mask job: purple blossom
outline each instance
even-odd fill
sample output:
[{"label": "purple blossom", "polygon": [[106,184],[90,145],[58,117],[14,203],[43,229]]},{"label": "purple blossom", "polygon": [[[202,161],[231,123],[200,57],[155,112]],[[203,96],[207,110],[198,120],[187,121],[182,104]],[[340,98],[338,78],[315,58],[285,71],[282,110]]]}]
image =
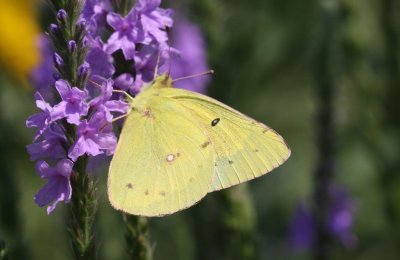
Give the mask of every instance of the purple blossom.
[{"label": "purple blossom", "polygon": [[75,87],[70,86],[66,80],[60,80],[55,83],[55,86],[60,95],[62,101],[58,104],[54,106],[52,114],[52,120],[56,120],[66,118],[68,123],[73,124],[80,125],[80,117],[87,115],[89,106],[86,102],[88,95],[87,91],[83,91]]},{"label": "purple blossom", "polygon": [[111,11],[111,6],[109,2],[110,1],[96,0],[86,0],[83,8],[81,16],[84,20],[88,21],[88,27],[87,25],[89,32],[93,35],[101,35],[105,28],[106,20],[107,13]]},{"label": "purple blossom", "polygon": [[39,92],[35,93],[36,106],[43,111],[33,115],[32,115],[27,119],[26,124],[27,128],[31,128],[33,127],[38,128],[37,134],[35,136],[34,141],[36,141],[43,133],[49,126],[52,121],[51,114],[53,110],[53,109],[43,98]]},{"label": "purple blossom", "polygon": [[39,161],[37,164],[36,169],[40,177],[48,180],[45,186],[38,192],[34,198],[37,205],[41,207],[48,205],[47,209],[47,213],[50,214],[55,208],[58,203],[59,202],[63,201],[67,203],[70,201],[71,197],[72,190],[70,182],[70,178],[72,173],[73,162],[67,159],[62,159],[64,160],[60,160],[54,168],[49,167],[47,163],[43,161]]},{"label": "purple blossom", "polygon": [[53,76],[55,72],[52,57],[53,59],[53,51],[50,43],[47,37],[42,36],[38,38],[38,46],[40,50],[41,54],[41,61],[39,65],[32,71],[31,76],[32,83],[35,89],[47,100],[51,100],[53,97],[53,92],[51,88],[55,81]]},{"label": "purple blossom", "polygon": [[339,186],[331,186],[330,194],[333,199],[331,203],[329,214],[328,227],[331,233],[339,239],[344,246],[351,248],[355,247],[357,243],[357,239],[352,230],[354,222],[354,218],[355,206],[353,201],[349,197],[348,193],[343,187]]},{"label": "purple blossom", "polygon": [[86,58],[86,60],[90,65],[91,71],[93,76],[98,75],[105,78],[110,78],[114,74],[115,70],[113,63],[113,59],[111,55],[104,50],[104,44],[99,37],[92,39],[91,37],[87,37],[89,44],[90,48]]},{"label": "purple blossom", "polygon": [[[141,88],[144,83],[148,83],[154,80],[156,66],[160,67],[159,72],[163,72],[167,70],[166,67],[169,66],[168,60],[170,60],[170,57],[176,56],[180,53],[175,49],[169,47],[167,43],[162,43],[158,44],[152,44],[144,46],[141,50],[136,53],[135,59],[135,63],[136,75],[135,82],[133,87],[134,89]],[[160,55],[159,64],[157,64],[158,55]]]},{"label": "purple blossom", "polygon": [[299,204],[295,210],[295,214],[290,225],[289,235],[290,243],[293,249],[300,250],[306,248],[311,248],[315,240],[315,220],[313,216],[310,211],[306,208],[304,204]]},{"label": "purple blossom", "polygon": [[[172,57],[171,68],[171,76],[175,79],[181,77],[190,76],[199,73],[204,72],[208,70],[207,59],[207,54],[205,50],[205,44],[203,35],[199,27],[185,20],[181,20],[180,22],[177,22],[173,31],[172,40],[173,46],[180,51],[180,55],[176,55]],[[199,76],[194,78],[185,79],[175,82],[174,86],[198,92],[205,92],[207,84],[210,78],[209,76]]]},{"label": "purple blossom", "polygon": [[107,23],[114,29],[114,33],[110,37],[106,46],[106,51],[111,54],[120,49],[123,51],[124,56],[127,60],[131,60],[135,58],[135,53],[136,43],[140,42],[144,42],[144,36],[141,31],[136,25],[136,14],[133,9],[126,17],[122,17],[121,15],[111,12],[107,15]]},{"label": "purple blossom", "polygon": [[111,125],[107,121],[105,112],[96,112],[89,121],[83,120],[79,126],[77,132],[78,135],[77,140],[72,146],[69,151],[69,156],[74,162],[79,157],[85,154],[92,156],[96,156],[105,152],[107,156],[110,155],[114,152],[116,145],[117,141],[115,136],[112,131]]},{"label": "purple blossom", "polygon": [[159,8],[162,0],[139,0],[136,5],[134,9],[138,18],[138,23],[137,27],[142,29],[145,36],[145,42],[148,42],[154,39],[157,43],[165,42],[169,39],[165,29],[173,26],[173,18],[172,20],[173,13],[171,9],[163,9]]},{"label": "purple blossom", "polygon": [[[327,229],[331,236],[339,240],[342,244],[344,246],[348,248],[353,248],[357,243],[357,239],[352,230],[354,222],[354,217],[353,217],[355,210],[354,203],[351,199],[346,191],[343,187],[335,185],[331,185],[329,189],[330,203],[327,220]],[[309,249],[314,245],[316,237],[316,220],[311,210],[301,203],[296,209],[295,214],[291,223],[289,232],[291,245],[295,250]]]},{"label": "purple blossom", "polygon": [[90,102],[90,106],[96,109],[96,111],[99,111],[104,113],[106,121],[110,123],[112,122],[113,117],[112,112],[125,113],[127,112],[130,107],[131,106],[127,103],[123,101],[119,100],[110,100],[112,96],[113,85],[113,81],[109,79],[105,81],[99,86],[101,88],[101,92],[100,95],[95,98]]},{"label": "purple blossom", "polygon": [[143,85],[143,82],[150,82],[154,79],[154,75],[157,64],[158,55],[160,55],[160,62],[159,66],[165,62],[169,58],[168,47],[164,44],[160,45],[154,44],[143,46],[140,51],[136,52],[135,59],[136,79],[135,77],[136,84]]},{"label": "purple blossom", "polygon": [[136,45],[140,43],[145,45],[165,43],[169,39],[165,28],[173,26],[172,14],[172,10],[159,8],[161,1],[159,0],[139,0],[134,8],[130,11],[126,17],[122,17],[121,15],[111,12],[107,16],[107,23],[114,29],[114,33],[109,37],[106,49],[107,53],[113,53],[118,50],[121,49],[126,59],[131,60],[135,58]]},{"label": "purple blossom", "polygon": [[139,91],[142,85],[140,84],[136,84],[136,82],[141,82],[138,78],[138,76],[136,76],[137,80],[136,81],[130,73],[123,73],[114,79],[114,84],[117,88],[125,91],[129,91],[131,94],[136,95]]},{"label": "purple blossom", "polygon": [[27,150],[30,155],[30,158],[32,161],[45,158],[60,159],[66,157],[66,152],[63,145],[66,145],[66,139],[64,134],[62,130],[56,125],[54,124],[45,130],[43,134],[43,139],[42,141],[27,145]]}]

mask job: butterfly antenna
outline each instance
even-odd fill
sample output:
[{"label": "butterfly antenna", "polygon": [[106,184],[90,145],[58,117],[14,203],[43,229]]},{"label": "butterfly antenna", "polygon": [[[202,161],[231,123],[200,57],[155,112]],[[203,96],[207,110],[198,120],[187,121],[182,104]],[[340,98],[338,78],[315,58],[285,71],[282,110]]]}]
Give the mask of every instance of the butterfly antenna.
[{"label": "butterfly antenna", "polygon": [[[130,95],[130,94],[125,91],[121,90],[117,90],[113,89],[112,92],[117,93],[121,93],[125,95],[127,97],[132,101],[135,99]],[[98,83],[92,80],[89,80],[89,82],[93,84],[97,87],[101,88],[102,86]]]},{"label": "butterfly antenna", "polygon": [[112,92],[117,93],[121,93],[125,95],[127,97],[132,101],[134,101],[134,99],[128,92],[121,90],[112,90]]},{"label": "butterfly antenna", "polygon": [[154,76],[153,80],[157,77],[158,73],[159,66],[160,62],[161,52],[161,48],[158,52],[157,56],[157,60],[155,69]]},{"label": "butterfly antenna", "polygon": [[98,83],[94,81],[89,79],[88,81],[93,84],[97,87],[101,88],[102,86]]},{"label": "butterfly antenna", "polygon": [[173,80],[173,82],[174,82],[185,79],[193,78],[206,75],[214,74],[214,70],[208,70],[208,71],[192,75],[188,76],[181,77]]},{"label": "butterfly antenna", "polygon": [[166,27],[167,36],[168,52],[168,75],[167,73],[168,77],[169,77],[171,73],[171,61],[172,63],[171,49],[170,32],[170,28],[168,27]]}]

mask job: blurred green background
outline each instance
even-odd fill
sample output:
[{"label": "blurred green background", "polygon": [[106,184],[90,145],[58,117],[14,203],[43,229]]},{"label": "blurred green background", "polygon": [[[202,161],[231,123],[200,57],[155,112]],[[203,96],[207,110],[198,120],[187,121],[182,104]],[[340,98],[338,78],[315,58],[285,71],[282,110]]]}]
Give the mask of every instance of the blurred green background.
[{"label": "blurred green background", "polygon": [[[208,47],[209,65],[215,72],[209,87],[209,94],[272,127],[284,137],[292,150],[292,156],[286,163],[268,175],[224,192],[210,194],[196,206],[171,216],[150,220],[151,241],[155,243],[155,259],[234,259],[236,250],[241,247],[256,259],[315,259],[314,250],[294,251],[289,244],[288,231],[297,203],[302,200],[311,205],[316,183],[314,177],[319,158],[317,131],[321,122],[317,119],[321,105],[321,80],[331,83],[333,103],[332,107],[336,166],[334,180],[348,189],[356,205],[354,232],[358,239],[357,247],[348,250],[335,241],[329,245],[328,259],[399,259],[400,255],[400,108],[400,66],[400,3],[395,0],[308,0],[298,1],[261,0],[243,1],[201,0],[174,1],[169,1],[203,29]],[[34,39],[45,27],[50,15],[39,1],[17,1],[1,0],[0,5],[0,125],[0,235],[12,249],[18,250],[18,259],[71,259],[67,230],[67,207],[61,204],[51,216],[34,204],[33,197],[44,183],[37,175],[24,146],[32,141],[33,131],[25,127],[25,119],[36,110],[33,100],[33,92],[29,84],[28,75],[39,59]],[[99,173],[98,190],[100,205],[96,226],[99,259],[126,259],[122,216],[111,208],[107,200],[106,187],[107,169]],[[237,210],[226,211],[226,198],[233,195],[246,206]],[[320,75],[320,63],[330,68],[327,75]],[[226,221],[233,223],[234,229],[226,229]],[[243,217],[236,223],[235,214]]]}]

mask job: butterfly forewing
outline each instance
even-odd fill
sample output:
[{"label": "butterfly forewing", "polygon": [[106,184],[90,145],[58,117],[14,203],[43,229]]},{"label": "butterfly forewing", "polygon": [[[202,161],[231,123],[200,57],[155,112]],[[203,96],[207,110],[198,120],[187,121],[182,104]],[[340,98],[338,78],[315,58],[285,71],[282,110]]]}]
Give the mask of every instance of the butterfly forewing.
[{"label": "butterfly forewing", "polygon": [[188,207],[194,204],[208,193],[214,173],[214,156],[211,149],[203,149],[204,143],[208,141],[208,137],[204,132],[203,128],[198,125],[189,111],[179,106],[173,106],[169,103],[165,103],[163,98],[154,97],[147,111],[132,111],[125,122],[116,151],[110,166],[108,187],[110,201],[115,208],[135,215],[152,216],[159,216],[169,214]]},{"label": "butterfly forewing", "polygon": [[224,104],[206,96],[200,94],[173,88],[165,88],[160,93],[164,96],[175,100],[181,105],[191,112],[198,120],[206,131],[215,155],[215,175],[213,176],[209,191],[220,190],[260,176],[269,172],[283,163],[290,155],[290,150],[281,136],[270,128],[246,116]]}]

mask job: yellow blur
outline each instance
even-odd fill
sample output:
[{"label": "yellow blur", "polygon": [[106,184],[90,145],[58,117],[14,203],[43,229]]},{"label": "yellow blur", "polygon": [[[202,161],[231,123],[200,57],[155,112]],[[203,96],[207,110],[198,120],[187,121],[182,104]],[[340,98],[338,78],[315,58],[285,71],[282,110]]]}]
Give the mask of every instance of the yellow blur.
[{"label": "yellow blur", "polygon": [[0,66],[6,71],[10,76],[19,80],[26,85],[28,77],[33,68],[40,62],[40,55],[37,43],[37,39],[40,32],[40,28],[37,20],[35,4],[38,1],[23,1],[1,0],[0,5]]}]

